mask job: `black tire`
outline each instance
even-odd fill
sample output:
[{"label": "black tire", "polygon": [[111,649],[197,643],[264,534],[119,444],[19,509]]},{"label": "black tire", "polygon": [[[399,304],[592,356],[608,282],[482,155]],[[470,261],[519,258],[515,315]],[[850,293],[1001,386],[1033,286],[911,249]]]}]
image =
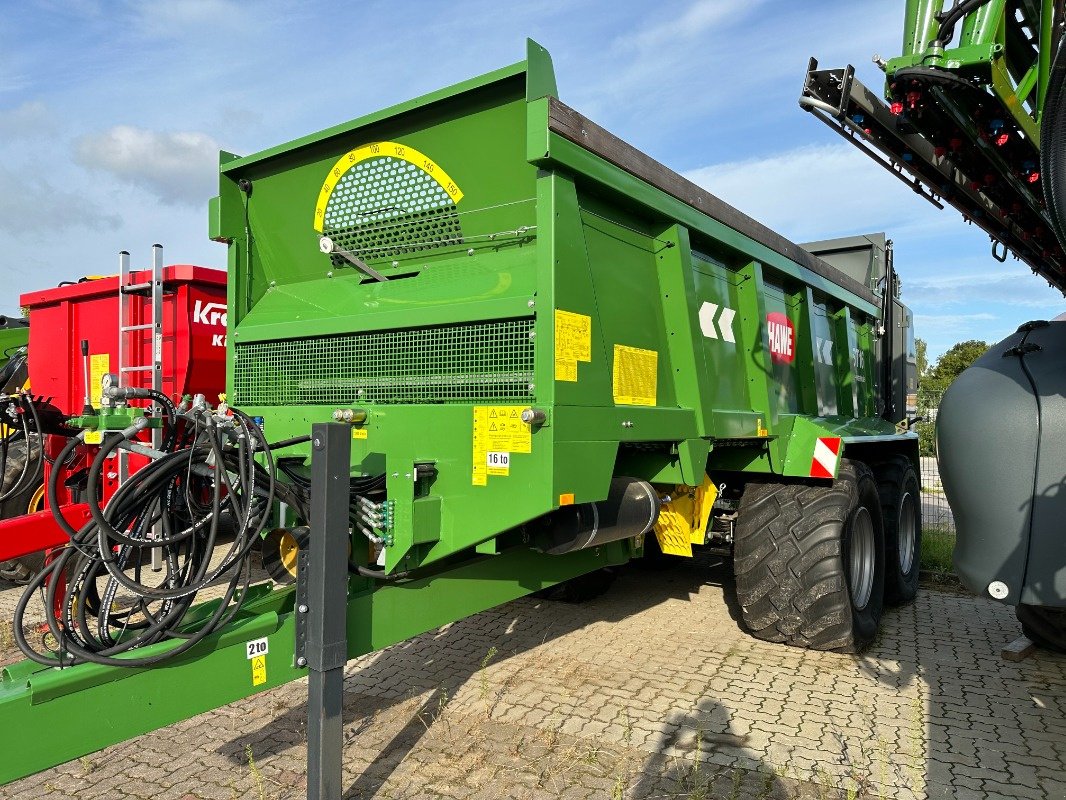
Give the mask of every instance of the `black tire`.
[{"label": "black tire", "polygon": [[[19,584],[27,584],[44,566],[44,554],[39,552],[16,559],[0,562],[0,579]],[[7,457],[0,486],[0,495],[14,487],[22,474],[28,457],[29,448],[25,439],[21,439],[9,445]],[[29,487],[0,504],[0,519],[7,519],[26,514],[36,486]],[[34,450],[34,458],[39,457],[39,450],[35,445]],[[35,464],[30,464],[29,469],[33,470]]]},{"label": "black tire", "polygon": [[544,599],[577,604],[589,601],[606,593],[614,582],[616,575],[614,570],[610,568],[603,568],[571,579],[534,593],[534,596]]},{"label": "black tire", "polygon": [[1037,645],[1052,652],[1066,653],[1066,609],[1019,604],[1016,608],[1016,615],[1026,636]]},{"label": "black tire", "polygon": [[922,524],[920,484],[912,462],[903,455],[873,466],[881,503],[884,530],[886,571],[885,580],[885,603],[899,605],[912,601],[917,594],[919,582]]},{"label": "black tire", "polygon": [[[756,638],[805,648],[850,653],[860,652],[876,638],[882,612],[885,568],[883,527],[876,483],[870,468],[860,462],[842,460],[837,479],[830,484],[788,483],[750,483],[744,490],[737,521],[734,550],[734,570],[742,622]],[[850,566],[854,543],[865,543],[865,602],[855,603],[849,581],[856,571]]]}]

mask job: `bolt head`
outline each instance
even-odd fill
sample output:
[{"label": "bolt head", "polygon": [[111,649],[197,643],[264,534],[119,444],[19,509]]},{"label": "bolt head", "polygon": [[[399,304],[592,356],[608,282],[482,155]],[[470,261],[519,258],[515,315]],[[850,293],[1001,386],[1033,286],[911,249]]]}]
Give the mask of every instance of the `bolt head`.
[{"label": "bolt head", "polygon": [[297,657],[296,663],[298,667],[305,667],[307,664],[307,659],[303,657]]},{"label": "bolt head", "polygon": [[303,614],[306,614],[309,610],[307,605],[306,604],[302,604],[298,607],[298,611]]}]

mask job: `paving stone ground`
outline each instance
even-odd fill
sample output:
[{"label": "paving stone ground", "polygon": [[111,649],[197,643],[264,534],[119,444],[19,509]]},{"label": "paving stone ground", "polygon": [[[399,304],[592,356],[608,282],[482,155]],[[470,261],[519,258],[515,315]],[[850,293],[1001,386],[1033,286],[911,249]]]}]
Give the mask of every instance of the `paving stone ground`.
[{"label": "paving stone ground", "polygon": [[[881,637],[862,657],[810,652],[762,643],[743,634],[734,620],[730,580],[726,568],[690,563],[663,572],[624,569],[609,593],[582,606],[525,598],[349,663],[346,674],[345,798],[819,798],[1066,798],[1066,657],[1043,653],[1018,664],[1001,661],[999,649],[1020,634],[1011,610],[981,598],[926,589],[914,604],[887,612]],[[46,800],[65,798],[148,798],[158,800],[304,797],[306,681],[299,681],[116,746],[0,789],[0,798]],[[0,613],[9,617],[18,590],[0,584]]]}]

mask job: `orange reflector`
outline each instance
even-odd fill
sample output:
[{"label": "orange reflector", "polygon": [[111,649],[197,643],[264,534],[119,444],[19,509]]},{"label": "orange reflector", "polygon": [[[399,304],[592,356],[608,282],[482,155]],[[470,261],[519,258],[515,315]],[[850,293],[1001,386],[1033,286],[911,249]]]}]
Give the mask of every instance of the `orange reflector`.
[{"label": "orange reflector", "polygon": [[565,493],[559,495],[559,505],[562,506],[573,505],[575,502],[575,497],[573,493]]}]

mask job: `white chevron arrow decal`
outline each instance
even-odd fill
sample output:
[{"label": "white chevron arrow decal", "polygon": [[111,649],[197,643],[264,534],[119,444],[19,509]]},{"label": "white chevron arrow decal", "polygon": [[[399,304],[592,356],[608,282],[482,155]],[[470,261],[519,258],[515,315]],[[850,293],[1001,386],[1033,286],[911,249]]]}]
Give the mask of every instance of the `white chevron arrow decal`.
[{"label": "white chevron arrow decal", "polygon": [[718,335],[714,322],[714,318],[719,307],[716,303],[704,302],[699,311],[699,317],[701,329],[705,337],[717,339]]},{"label": "white chevron arrow decal", "polygon": [[733,309],[724,306],[718,320],[718,325],[723,340],[731,343],[735,343],[734,334],[732,328],[733,320],[736,313]]},{"label": "white chevron arrow decal", "polygon": [[[722,307],[710,302],[703,302],[698,313],[701,330],[706,338],[719,339],[731,343],[735,343],[735,337],[732,326],[736,311],[728,307]],[[715,317],[718,317],[716,326]]]}]

